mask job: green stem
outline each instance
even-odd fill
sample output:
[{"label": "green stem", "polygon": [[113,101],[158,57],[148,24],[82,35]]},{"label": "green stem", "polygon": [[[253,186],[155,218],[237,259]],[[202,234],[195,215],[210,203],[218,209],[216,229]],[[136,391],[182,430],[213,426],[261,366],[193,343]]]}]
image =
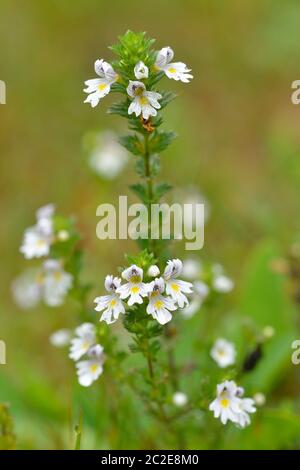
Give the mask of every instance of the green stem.
[{"label": "green stem", "polygon": [[[151,206],[153,195],[153,187],[151,171],[150,162],[149,141],[149,137],[147,133],[144,137],[145,151],[144,155],[145,163],[145,173],[147,185],[148,195],[148,206],[152,207]],[[151,213],[150,211],[150,215],[151,217]]]},{"label": "green stem", "polygon": [[[151,352],[150,352],[148,348],[147,361],[148,369],[150,378],[153,382],[154,376],[153,364],[152,357]],[[149,345],[149,342],[148,343]]]},{"label": "green stem", "polygon": [[172,340],[170,337],[170,333],[171,334],[169,325],[167,324],[165,327],[164,334],[166,342],[167,351],[168,363],[170,378],[172,385],[174,391],[178,390],[177,368],[174,354]]},{"label": "green stem", "polygon": [[148,202],[147,206],[148,212],[148,241],[149,249],[155,256],[155,244],[153,239],[151,239],[152,218],[151,211],[151,207],[153,200],[153,181],[151,171],[150,159],[149,144],[149,135],[144,133],[144,156],[145,170],[145,174],[147,189]]},{"label": "green stem", "polygon": [[83,426],[83,413],[81,409],[79,416],[79,420],[78,425],[75,426],[76,439],[75,442],[75,450],[80,450],[81,446],[81,442]]}]

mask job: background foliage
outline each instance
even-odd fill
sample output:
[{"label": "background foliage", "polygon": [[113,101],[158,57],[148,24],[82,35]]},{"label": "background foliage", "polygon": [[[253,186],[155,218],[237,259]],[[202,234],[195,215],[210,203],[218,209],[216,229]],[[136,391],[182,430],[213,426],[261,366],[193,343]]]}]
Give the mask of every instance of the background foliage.
[{"label": "background foliage", "polygon": [[[166,129],[174,129],[179,137],[162,156],[162,176],[176,186],[191,186],[199,189],[210,203],[211,215],[206,227],[205,247],[199,255],[203,259],[220,261],[236,282],[236,289],[217,306],[209,326],[203,309],[193,320],[182,323],[177,360],[191,356],[194,362],[207,360],[190,347],[210,330],[207,340],[221,334],[243,346],[252,342],[243,332],[245,322],[259,329],[271,324],[276,331],[260,364],[247,378],[247,387],[251,392],[261,391],[267,395],[267,405],[259,410],[251,426],[242,431],[229,427],[225,430],[214,422],[204,430],[201,412],[194,420],[183,418],[182,426],[186,441],[191,448],[300,448],[299,367],[291,365],[291,342],[299,337],[299,307],[292,297],[298,284],[273,268],[275,260],[286,256],[299,234],[299,108],[290,102],[290,83],[298,78],[300,6],[296,0],[212,1],[199,0],[138,2],[79,0],[71,4],[65,0],[26,1],[1,0],[0,40],[1,44],[1,78],[7,82],[7,105],[0,108],[1,173],[1,230],[0,335],[7,343],[7,366],[0,366],[0,402],[9,402],[14,421],[18,448],[74,448],[74,426],[82,409],[84,413],[83,447],[88,448],[137,448],[178,445],[166,431],[144,415],[142,404],[126,393],[120,395],[104,379],[101,397],[97,386],[87,391],[77,387],[73,366],[67,355],[49,345],[48,335],[57,328],[76,325],[72,303],[55,310],[44,307],[23,314],[13,305],[10,294],[10,281],[25,265],[18,251],[23,230],[32,221],[35,208],[51,201],[56,203],[60,213],[75,215],[82,233],[86,259],[86,280],[98,279],[101,284],[104,275],[122,262],[124,252],[134,251],[134,242],[98,241],[95,236],[96,206],[103,202],[116,202],[119,194],[127,194],[127,184],[135,182],[133,163],[116,183],[103,182],[89,173],[81,143],[86,131],[113,128],[120,132],[120,119],[102,112],[114,97],[109,97],[93,112],[83,102],[83,81],[90,77],[94,60],[99,57],[111,58],[106,46],[127,29],[146,30],[159,46],[169,45],[175,49],[176,58],[192,65],[195,78],[188,87],[171,86],[181,96],[165,110]],[[182,380],[181,388],[195,395],[202,379],[197,370],[191,376]],[[111,416],[106,400],[115,409]],[[218,379],[217,368],[211,372]]]}]

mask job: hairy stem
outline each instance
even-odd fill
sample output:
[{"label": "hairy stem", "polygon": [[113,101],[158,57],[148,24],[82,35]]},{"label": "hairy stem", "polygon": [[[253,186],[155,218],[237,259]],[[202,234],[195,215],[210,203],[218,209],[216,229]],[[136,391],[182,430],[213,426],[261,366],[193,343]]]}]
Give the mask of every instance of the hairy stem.
[{"label": "hairy stem", "polygon": [[[148,350],[147,361],[148,369],[150,378],[153,382],[154,376],[153,364],[151,352]],[[149,345],[149,342],[148,343]]]},{"label": "hairy stem", "polygon": [[75,441],[75,450],[80,450],[81,446],[81,441],[83,429],[83,414],[82,410],[80,410],[78,423],[75,427],[76,438]]},{"label": "hairy stem", "polygon": [[151,172],[150,158],[149,145],[149,136],[147,133],[144,137],[144,156],[145,170],[145,174],[147,189],[148,202],[147,206],[148,212],[148,241],[149,249],[155,256],[155,241],[151,237],[152,226],[152,222],[151,205],[153,201],[153,180]]}]

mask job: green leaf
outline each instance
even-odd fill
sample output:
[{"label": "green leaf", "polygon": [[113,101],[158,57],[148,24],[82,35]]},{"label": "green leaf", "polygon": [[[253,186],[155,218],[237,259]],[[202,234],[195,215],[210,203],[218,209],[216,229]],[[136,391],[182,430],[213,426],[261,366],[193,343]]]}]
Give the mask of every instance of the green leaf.
[{"label": "green leaf", "polygon": [[135,135],[130,135],[122,136],[119,140],[120,144],[125,147],[128,151],[135,155],[142,156],[144,152],[144,145],[138,135],[134,134]]},{"label": "green leaf", "polygon": [[246,376],[246,384],[254,390],[269,391],[286,371],[288,366],[292,367],[291,360],[291,345],[296,333],[294,326],[295,311],[293,306],[287,296],[285,291],[284,280],[280,275],[272,271],[272,261],[280,255],[276,247],[273,243],[265,242],[256,247],[250,257],[246,271],[240,307],[241,312],[249,316],[260,331],[266,326],[271,325],[275,331],[274,337],[268,343],[264,345],[264,355],[254,370]]},{"label": "green leaf", "polygon": [[145,177],[145,165],[144,158],[140,157],[136,160],[135,168],[137,175],[143,178]]},{"label": "green leaf", "polygon": [[263,357],[253,371],[246,375],[243,384],[247,390],[251,393],[251,389],[254,392],[258,391],[266,393],[269,393],[276,385],[283,373],[287,373],[288,369],[292,369],[294,367],[291,362],[291,357],[292,351],[291,346],[296,334],[290,331],[283,334],[270,340],[269,344],[265,344]]},{"label": "green leaf", "polygon": [[165,73],[162,71],[160,71],[154,74],[148,79],[147,84],[148,89],[150,89],[164,77]]},{"label": "green leaf", "polygon": [[107,113],[112,114],[119,115],[126,118],[128,117],[128,111],[129,101],[127,100],[125,101],[123,101],[115,103],[108,108]]},{"label": "green leaf", "polygon": [[245,271],[244,286],[241,299],[241,311],[245,314],[250,316],[254,319],[256,324],[262,328],[267,325],[271,325],[279,331],[291,327],[294,315],[294,311],[285,294],[284,284],[284,280],[282,276],[272,271],[272,262],[281,255],[273,243],[266,242],[257,246],[249,260]]},{"label": "green leaf", "polygon": [[0,450],[12,450],[16,448],[16,438],[14,434],[13,425],[13,421],[10,415],[9,410],[9,406],[6,404],[0,404]]},{"label": "green leaf", "polygon": [[80,250],[76,250],[66,265],[66,267],[70,273],[74,275],[74,277],[77,277],[81,271],[83,267],[83,252]]},{"label": "green leaf", "polygon": [[136,33],[132,31],[128,30],[124,35],[119,37],[119,42],[109,48],[118,56],[118,61],[113,61],[113,66],[122,77],[122,78],[126,80],[130,79],[135,80],[134,71],[135,64],[139,61],[143,61],[148,68],[151,69],[155,61],[156,56],[155,51],[152,47],[155,41],[147,36],[145,32]]},{"label": "green leaf", "polygon": [[161,109],[165,108],[167,105],[177,97],[176,93],[170,92],[163,92],[165,91],[161,92],[162,96],[162,98],[160,101]]},{"label": "green leaf", "polygon": [[135,264],[141,268],[145,270],[147,270],[150,265],[155,264],[156,261],[152,253],[151,253],[146,249],[145,249],[137,255],[125,255],[127,261],[129,265]]},{"label": "green leaf", "polygon": [[78,424],[75,427],[75,432],[76,436],[75,443],[75,450],[80,450],[81,446],[82,435],[83,429],[83,415],[82,411],[80,411],[79,420]]},{"label": "green leaf", "polygon": [[168,132],[155,130],[151,135],[149,141],[149,145],[151,153],[160,153],[167,148],[176,137],[176,134],[173,132]]},{"label": "green leaf", "polygon": [[129,346],[130,351],[133,353],[137,353],[141,352],[141,350],[139,346],[140,345],[138,345],[134,343],[130,343]]},{"label": "green leaf", "polygon": [[156,202],[160,200],[164,195],[172,189],[172,186],[169,184],[165,182],[163,182],[156,184],[154,187],[154,201]]},{"label": "green leaf", "polygon": [[141,202],[147,203],[149,202],[148,197],[147,189],[145,185],[143,184],[138,183],[136,184],[130,185],[130,189],[143,201]]},{"label": "green leaf", "polygon": [[111,92],[122,93],[126,95],[127,95],[126,86],[124,84],[117,82],[116,82],[112,84],[110,90]]},{"label": "green leaf", "polygon": [[148,324],[147,331],[148,333],[148,337],[153,338],[159,336],[163,333],[164,329],[163,328],[159,323],[155,321]]},{"label": "green leaf", "polygon": [[156,176],[159,173],[160,169],[160,158],[158,154],[154,154],[150,156],[150,171],[152,176]]}]

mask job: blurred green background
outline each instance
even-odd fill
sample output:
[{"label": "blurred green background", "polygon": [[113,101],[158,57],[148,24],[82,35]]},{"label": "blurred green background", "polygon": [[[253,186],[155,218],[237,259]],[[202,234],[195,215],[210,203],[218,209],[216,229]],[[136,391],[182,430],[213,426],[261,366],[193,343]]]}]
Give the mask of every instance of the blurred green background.
[{"label": "blurred green background", "polygon": [[[86,448],[129,447],[135,448],[152,445],[149,435],[139,438],[128,422],[144,410],[127,407],[127,414],[110,417],[106,409],[99,418],[100,399],[96,390],[83,391],[72,387],[76,380],[72,363],[64,352],[54,349],[47,339],[53,330],[76,325],[71,303],[57,310],[43,307],[27,312],[19,311],[11,299],[10,282],[28,265],[18,252],[24,228],[34,223],[34,210],[49,202],[54,202],[59,213],[75,215],[83,236],[86,255],[85,278],[96,281],[98,294],[105,274],[123,262],[123,252],[136,250],[133,242],[98,241],[95,234],[97,205],[103,202],[115,202],[119,194],[127,194],[127,184],[135,181],[133,165],[129,165],[121,177],[113,182],[102,181],[89,171],[81,140],[86,132],[107,129],[123,130],[121,119],[104,113],[113,98],[108,96],[95,110],[84,104],[83,81],[93,77],[93,62],[98,58],[111,59],[111,52],[106,48],[128,29],[145,31],[157,40],[157,49],[168,45],[174,48],[177,60],[182,60],[192,67],[194,79],[188,86],[165,80],[163,87],[179,92],[179,98],[169,106],[165,116],[165,128],[178,132],[178,138],[162,157],[162,176],[177,187],[195,186],[209,201],[211,212],[205,231],[205,246],[198,257],[221,262],[236,283],[236,289],[219,308],[226,321],[223,328],[232,332],[241,315],[251,316],[260,328],[271,324],[277,331],[269,346],[272,350],[262,365],[249,377],[249,387],[267,393],[267,404],[254,424],[245,431],[230,430],[218,446],[228,448],[287,448],[300,446],[299,394],[300,368],[291,364],[291,341],[300,337],[298,307],[292,302],[288,279],[270,269],[272,260],[285,255],[300,235],[299,211],[300,207],[300,107],[291,104],[291,83],[299,78],[300,36],[300,3],[296,0],[235,0],[136,1],[64,0],[1,0],[0,33],[1,52],[0,77],[7,85],[7,104],[0,107],[1,195],[0,203],[2,219],[0,235],[1,253],[0,338],[7,342],[7,366],[0,366],[0,402],[10,402],[19,448],[72,448],[74,438],[72,428],[78,409],[71,404],[79,402],[85,406],[86,420],[84,443]],[[190,447],[205,447],[200,428],[190,428]],[[187,342],[194,327],[194,318],[186,327]],[[115,431],[119,422],[123,433]]]}]

